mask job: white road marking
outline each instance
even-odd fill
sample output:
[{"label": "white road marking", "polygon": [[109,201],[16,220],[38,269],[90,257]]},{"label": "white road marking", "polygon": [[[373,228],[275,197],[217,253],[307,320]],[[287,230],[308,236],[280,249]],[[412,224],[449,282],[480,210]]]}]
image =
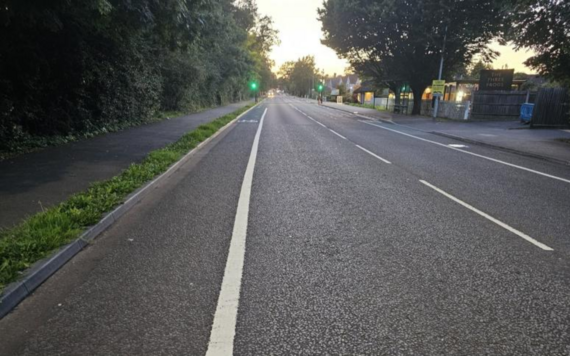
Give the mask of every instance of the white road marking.
[{"label": "white road marking", "polygon": [[346,137],[343,136],[331,129],[329,129],[332,133],[340,137],[341,138],[346,140]]},{"label": "white road marking", "polygon": [[449,147],[460,148],[467,148],[468,146],[460,144],[448,144]]},{"label": "white road marking", "polygon": [[391,164],[391,162],[381,157],[366,149],[358,145],[355,146],[362,150],[366,152],[376,158],[388,164]]},{"label": "white road marking", "polygon": [[553,251],[552,248],[540,242],[518,230],[506,224],[483,212],[453,196],[427,182],[421,179],[420,182],[443,195],[461,205],[467,208],[485,218],[491,221],[509,231],[517,235],[527,241],[544,250],[549,251]]},{"label": "white road marking", "polygon": [[570,184],[570,180],[538,171],[506,162],[496,159],[482,155],[460,149],[453,147],[448,146],[448,145],[433,141],[409,134],[396,130],[391,129],[371,123],[360,120],[360,122],[386,130],[400,134],[406,136],[419,140],[427,142],[450,149],[467,154],[485,159],[519,169],[533,173],[550,178],[565,182]]},{"label": "white road marking", "polygon": [[256,133],[241,189],[236,214],[229,251],[217,306],[215,314],[206,356],[231,356],[233,352],[233,347],[239,302],[246,243],[249,208],[253,176],[257,155],[260,137],[264,119],[267,112],[267,107],[262,116]]}]

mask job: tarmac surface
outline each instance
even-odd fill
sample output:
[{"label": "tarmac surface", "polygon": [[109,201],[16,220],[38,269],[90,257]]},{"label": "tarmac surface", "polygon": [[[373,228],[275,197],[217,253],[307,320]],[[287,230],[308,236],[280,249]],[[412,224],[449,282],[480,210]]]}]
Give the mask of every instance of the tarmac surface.
[{"label": "tarmac surface", "polygon": [[248,205],[247,238],[233,335],[226,335],[237,355],[570,355],[570,167],[460,142],[412,129],[369,120],[286,96],[268,99],[207,145],[162,186],[148,196],[0,322],[0,355],[204,355],[208,351],[213,320],[218,317],[220,289],[226,278],[226,265],[243,194],[240,190],[252,156],[255,134],[261,132]]},{"label": "tarmac surface", "polygon": [[246,105],[251,102],[241,102],[155,123],[132,128],[65,145],[54,147],[8,159],[0,162],[0,228],[12,227],[26,217],[63,201],[73,194],[84,190],[95,182],[108,179],[118,174],[131,164],[142,161],[149,152],[163,147],[177,140],[186,132]]}]

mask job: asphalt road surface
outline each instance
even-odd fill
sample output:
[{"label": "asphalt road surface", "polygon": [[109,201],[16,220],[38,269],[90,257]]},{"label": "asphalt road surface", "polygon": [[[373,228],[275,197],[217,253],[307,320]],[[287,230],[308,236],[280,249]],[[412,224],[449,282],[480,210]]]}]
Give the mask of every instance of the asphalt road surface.
[{"label": "asphalt road surface", "polygon": [[371,121],[287,96],[266,100],[195,155],[175,176],[149,196],[35,292],[12,313],[0,321],[0,355],[472,355],[570,355],[570,168],[459,142],[399,126]]}]

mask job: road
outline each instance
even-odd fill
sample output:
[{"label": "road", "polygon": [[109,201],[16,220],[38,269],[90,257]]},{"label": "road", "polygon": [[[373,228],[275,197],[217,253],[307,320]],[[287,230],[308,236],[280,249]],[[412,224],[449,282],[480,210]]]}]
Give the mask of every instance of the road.
[{"label": "road", "polygon": [[266,100],[194,156],[171,180],[155,191],[0,322],[0,355],[315,355],[570,355],[570,168],[479,146],[460,147],[461,142],[386,123],[373,122],[291,97],[278,97]]}]

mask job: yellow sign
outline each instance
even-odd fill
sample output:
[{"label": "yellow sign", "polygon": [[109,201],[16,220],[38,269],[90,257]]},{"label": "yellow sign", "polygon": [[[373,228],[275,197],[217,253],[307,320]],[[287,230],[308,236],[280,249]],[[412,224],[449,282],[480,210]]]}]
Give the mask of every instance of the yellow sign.
[{"label": "yellow sign", "polygon": [[433,80],[432,85],[432,92],[433,96],[441,96],[444,94],[445,86],[445,80]]}]

